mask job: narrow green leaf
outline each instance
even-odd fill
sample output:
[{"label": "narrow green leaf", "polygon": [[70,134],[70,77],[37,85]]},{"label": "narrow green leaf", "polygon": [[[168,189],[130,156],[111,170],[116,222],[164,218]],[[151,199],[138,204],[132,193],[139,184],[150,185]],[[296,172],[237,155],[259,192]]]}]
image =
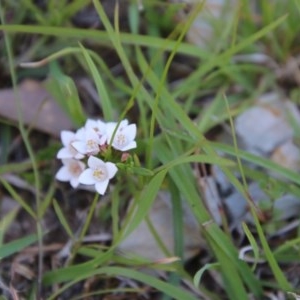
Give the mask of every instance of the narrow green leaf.
[{"label": "narrow green leaf", "polygon": [[[100,45],[111,46],[110,37],[109,33],[105,31],[89,29],[89,30],[84,29],[61,27],[41,26],[27,25],[21,24],[23,25],[0,25],[0,30],[5,30],[6,32],[19,33],[23,33],[40,34],[53,36],[65,38],[73,38],[85,40],[86,39],[91,39],[98,42]],[[120,36],[122,44],[144,46],[157,49],[164,49],[167,51],[172,51],[177,42],[170,40],[167,41],[163,38],[154,37],[137,34],[127,33],[122,32]],[[181,43],[178,48],[178,52],[184,54],[204,59],[209,57],[209,53],[201,49],[197,46],[186,43]]]},{"label": "narrow green leaf", "polygon": [[184,210],[180,193],[180,191],[176,185],[171,179],[170,182],[170,188],[172,204],[172,212],[174,239],[174,254],[182,259],[182,262],[184,259],[184,242],[185,238],[184,233]]},{"label": "narrow green leaf", "polygon": [[[133,279],[151,286],[160,291],[170,296],[174,299],[181,300],[196,300],[199,298],[192,295],[180,287],[177,287],[163,281],[150,275],[134,270],[126,268],[118,267],[105,267],[95,270],[83,270],[83,272],[75,277],[77,278],[67,285],[70,286],[78,282],[87,278],[90,278],[96,275],[115,276],[120,276]],[[60,293],[55,293],[57,294],[51,296],[48,300],[55,299]],[[65,289],[63,288],[60,290],[62,291]]]},{"label": "narrow green leaf", "polygon": [[206,61],[191,75],[184,81],[183,85],[179,86],[173,94],[174,97],[177,98],[189,92],[192,86],[197,86],[198,82],[201,82],[201,77],[205,74],[210,70],[218,66],[223,66],[229,63],[229,59],[236,53],[242,50],[273,30],[275,28],[281,24],[285,21],[288,15],[284,15],[266,26],[258,31],[252,35],[240,41],[239,43],[234,45],[225,51],[218,55],[212,56]]},{"label": "narrow green leaf", "polygon": [[236,151],[232,146],[214,142],[211,145],[218,151],[235,156],[239,156],[240,158],[257,165],[258,166],[263,167],[271,171],[273,171],[291,181],[295,183],[300,184],[300,177],[298,173],[296,172],[281,166],[267,159],[250,153],[239,149]]},{"label": "narrow green leaf", "polygon": [[33,234],[28,236],[27,236],[0,246],[0,259],[2,259],[13,254],[21,251],[28,246],[33,243],[37,241],[38,239],[37,235]]},{"label": "narrow green leaf", "polygon": [[154,172],[148,169],[140,167],[132,167],[131,169],[133,172],[134,173],[138,175],[147,176],[147,177],[155,175],[154,174]]},{"label": "narrow green leaf", "polygon": [[75,238],[74,237],[73,233],[64,215],[64,214],[56,200],[54,198],[53,203],[54,209],[61,224],[71,239]]},{"label": "narrow green leaf", "polygon": [[180,157],[166,164],[164,167],[169,169],[179,165],[181,164],[192,163],[204,163],[217,165],[222,166],[233,166],[236,164],[235,163],[227,159],[218,156],[214,157],[213,157],[209,155],[202,154],[198,154],[200,155],[192,155],[184,157]]},{"label": "narrow green leaf", "polygon": [[255,220],[255,223],[258,233],[262,246],[266,259],[267,260],[275,278],[280,288],[285,291],[289,291],[293,290],[291,285],[288,281],[285,275],[279,266],[269,245],[265,235],[261,226],[258,221],[257,217],[254,213],[253,215]]},{"label": "narrow green leaf", "polygon": [[42,202],[40,207],[39,208],[38,214],[40,217],[41,220],[42,218],[46,212],[50,205],[52,200],[53,200],[53,196],[56,188],[55,183],[55,181],[53,181],[48,190],[47,193],[44,198]]},{"label": "narrow green leaf", "polygon": [[35,219],[36,218],[36,214],[35,213],[32,209],[20,196],[8,182],[0,177],[0,181],[8,192],[9,192],[13,199],[15,199],[24,210]]},{"label": "narrow green leaf", "polygon": [[17,208],[14,208],[5,215],[2,218],[0,222],[0,247],[1,247],[5,233],[8,228],[9,227],[16,216],[16,215],[20,209],[20,207],[15,207]]},{"label": "narrow green leaf", "polygon": [[[218,259],[224,278],[229,277],[232,281],[229,287],[232,287],[234,279],[234,275],[237,276],[236,280],[239,281],[241,276],[245,283],[256,296],[261,295],[262,291],[260,284],[245,262],[238,259],[238,255],[236,250],[229,240],[217,225],[217,224],[211,221],[211,218],[199,195],[194,183],[195,179],[191,167],[187,165],[179,165],[169,170],[170,175],[186,200],[192,209],[194,214],[201,225],[204,237],[209,241],[213,248],[215,254]],[[167,163],[171,157],[178,156],[177,152],[171,153],[170,151],[165,145],[161,144],[159,147],[159,155],[162,162]],[[225,266],[228,260],[230,263],[230,269]],[[234,267],[239,273],[238,275],[235,270],[230,270]]]},{"label": "narrow green leaf", "polygon": [[104,267],[97,271],[107,275],[115,275],[122,276],[136,280],[145,283],[170,296],[174,299],[183,300],[195,300],[199,298],[192,295],[180,287],[176,287],[172,285],[158,279],[154,277],[135,270],[129,270],[125,268],[115,267]]},{"label": "narrow green leaf", "polygon": [[113,120],[113,111],[112,102],[109,96],[109,94],[106,88],[102,78],[91,56],[87,50],[81,45],[80,45],[83,54],[85,58],[93,78],[96,86],[100,101],[100,106],[102,107],[103,111],[104,119],[107,120]]},{"label": "narrow green leaf", "polygon": [[255,210],[249,198],[249,197],[244,188],[237,178],[232,174],[226,170],[223,170],[226,175],[238,191],[242,194],[244,198],[249,200],[248,202],[251,206],[250,205],[252,215],[261,244],[265,257],[267,261],[280,288],[286,291],[291,290],[291,287],[285,276],[279,266],[271,250],[258,218]]},{"label": "narrow green leaf", "polygon": [[252,268],[253,272],[254,271],[259,260],[259,248],[255,238],[251,232],[249,228],[245,222],[243,222],[242,225],[244,231],[247,237],[252,248],[252,249],[254,256],[255,262]]},{"label": "narrow green leaf", "polygon": [[87,262],[83,263],[78,263],[74,265],[52,271],[46,272],[43,277],[43,283],[48,286],[54,284],[56,284],[72,280],[75,278],[79,278],[82,275],[92,271],[100,265],[102,265],[111,260],[113,253],[115,247],[113,245],[109,250],[103,253],[99,251],[97,256],[93,259]]},{"label": "narrow green leaf", "polygon": [[220,263],[208,263],[204,265],[201,269],[197,271],[195,275],[194,274],[193,282],[196,288],[197,287],[198,287],[200,283],[202,276],[206,270],[212,269],[216,268],[220,266]]},{"label": "narrow green leaf", "polygon": [[49,92],[68,115],[75,126],[82,126],[87,119],[80,101],[77,89],[75,84],[72,78],[64,74],[60,69],[57,63],[54,61],[50,63],[50,78],[46,81],[45,86]]},{"label": "narrow green leaf", "polygon": [[167,170],[163,170],[158,173],[151,179],[149,183],[140,194],[140,195],[136,201],[135,200],[133,214],[128,218],[126,224],[124,227],[122,235],[122,239],[125,239],[141,222],[146,216],[151,208],[153,203],[156,198],[157,194],[161,187],[161,185],[166,175]]},{"label": "narrow green leaf", "polygon": [[[236,258],[238,257],[232,257],[233,252],[232,251],[232,245],[229,240],[224,240],[225,244],[221,244],[221,240],[219,238],[215,239],[210,238],[213,236],[208,236],[208,241],[214,252],[217,259],[219,263],[219,266],[222,272],[222,276],[225,288],[229,299],[235,300],[244,299],[248,299],[247,292],[245,288],[246,283],[249,284],[240,276],[241,272],[241,267],[244,262]],[[253,280],[250,276],[247,280]],[[253,275],[249,269],[249,274]],[[225,252],[224,248],[228,248]],[[229,251],[230,255],[227,255]],[[258,289],[258,287],[255,288]]]},{"label": "narrow green leaf", "polygon": [[1,165],[0,171],[0,175],[7,173],[13,172],[14,173],[19,173],[24,172],[28,170],[32,169],[32,162],[29,160],[27,160],[22,162],[16,163],[10,163],[3,165]]}]

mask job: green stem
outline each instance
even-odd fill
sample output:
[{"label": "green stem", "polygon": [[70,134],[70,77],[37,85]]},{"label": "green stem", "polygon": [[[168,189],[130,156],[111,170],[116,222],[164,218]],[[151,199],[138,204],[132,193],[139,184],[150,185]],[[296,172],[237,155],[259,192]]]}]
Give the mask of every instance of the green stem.
[{"label": "green stem", "polygon": [[[38,272],[37,281],[38,285],[37,290],[37,298],[40,299],[41,297],[41,291],[42,289],[41,284],[43,269],[43,235],[42,231],[40,209],[41,204],[40,197],[41,199],[40,190],[40,185],[41,187],[39,176],[37,164],[32,147],[31,148],[30,142],[28,137],[28,133],[25,128],[22,115],[22,107],[19,93],[17,88],[17,84],[16,75],[14,67],[13,50],[12,52],[11,43],[8,34],[4,32],[4,36],[5,46],[7,51],[9,67],[14,93],[15,101],[15,105],[17,110],[18,120],[18,127],[20,132],[31,162],[34,176],[35,188],[36,215],[36,229],[38,237],[38,245],[39,249],[38,262]],[[3,5],[0,5],[0,15],[1,23],[5,25],[5,21],[2,9]]]}]

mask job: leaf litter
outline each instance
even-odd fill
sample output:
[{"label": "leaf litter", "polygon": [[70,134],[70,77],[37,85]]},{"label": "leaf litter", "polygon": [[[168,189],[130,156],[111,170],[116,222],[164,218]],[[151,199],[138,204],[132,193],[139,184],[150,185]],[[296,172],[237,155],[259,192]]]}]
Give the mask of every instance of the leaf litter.
[{"label": "leaf litter", "polygon": [[69,129],[73,128],[71,122],[67,117],[59,106],[43,86],[43,83],[29,79],[25,79],[17,88],[17,92],[10,88],[0,90],[0,116],[16,123],[17,123],[19,119],[17,102],[19,101],[21,117],[25,125],[36,129],[42,132],[58,137],[62,129],[62,128]]}]

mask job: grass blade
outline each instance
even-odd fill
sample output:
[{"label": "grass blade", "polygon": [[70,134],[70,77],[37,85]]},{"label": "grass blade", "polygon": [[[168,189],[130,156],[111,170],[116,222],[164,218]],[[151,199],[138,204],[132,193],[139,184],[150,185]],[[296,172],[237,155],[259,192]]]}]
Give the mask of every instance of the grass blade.
[{"label": "grass blade", "polygon": [[110,98],[107,90],[98,70],[97,69],[95,63],[94,63],[92,58],[89,53],[82,45],[80,45],[83,54],[85,58],[93,78],[97,89],[98,94],[101,100],[100,105],[102,107],[103,111],[104,119],[107,120],[113,120],[113,111],[112,102]]},{"label": "grass blade", "polygon": [[13,254],[21,251],[28,246],[38,240],[38,236],[34,234],[33,234],[8,243],[7,243],[4,245],[0,246],[0,258],[2,259]]}]

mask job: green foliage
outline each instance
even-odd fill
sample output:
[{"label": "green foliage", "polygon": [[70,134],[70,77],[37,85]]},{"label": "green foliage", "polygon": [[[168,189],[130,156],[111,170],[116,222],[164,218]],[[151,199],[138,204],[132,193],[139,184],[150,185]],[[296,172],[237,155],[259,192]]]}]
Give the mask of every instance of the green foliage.
[{"label": "green foliage", "polygon": [[1,259],[18,252],[28,246],[32,244],[38,240],[38,237],[35,235],[31,235],[26,237],[25,237],[6,244],[1,246],[0,249],[0,255]]},{"label": "green foliage", "polygon": [[[39,167],[43,161],[51,161],[55,155],[56,144],[35,154],[30,144],[27,131],[20,117],[18,125],[30,159],[17,164],[9,162],[7,148],[12,136],[5,126],[0,128],[2,133],[1,147],[4,152],[1,162],[0,176],[9,172],[19,173],[28,172],[24,179],[29,183],[33,183],[35,191],[35,205],[30,205],[5,178],[0,177],[3,188],[35,221],[37,234],[3,244],[4,236],[9,224],[16,218],[16,211],[8,215],[0,223],[1,236],[0,257],[5,258],[25,248],[36,241],[42,250],[43,236],[42,220],[48,209],[53,208],[59,223],[73,243],[68,263],[59,269],[38,274],[43,286],[60,286],[47,300],[55,299],[72,286],[89,278],[128,278],[148,285],[165,295],[166,299],[198,299],[191,290],[182,289],[180,283],[182,279],[194,284],[199,291],[212,299],[223,299],[216,291],[206,291],[202,283],[203,274],[213,269],[222,277],[225,298],[234,300],[247,299],[250,293],[257,299],[262,299],[264,290],[269,284],[257,278],[256,268],[239,259],[239,250],[229,233],[212,221],[195,177],[195,165],[216,165],[221,168],[233,186],[247,199],[254,221],[254,234],[245,223],[243,228],[257,262],[261,257],[265,260],[274,279],[272,283],[274,289],[287,292],[293,289],[280,264],[299,260],[299,237],[274,248],[268,242],[267,230],[260,222],[255,208],[249,198],[246,178],[256,180],[273,200],[287,190],[299,195],[300,176],[295,172],[280,166],[269,160],[238,149],[231,119],[251,105],[254,97],[277,84],[268,68],[247,63],[233,63],[233,57],[237,54],[250,54],[264,47],[273,59],[282,62],[295,51],[300,27],[298,20],[300,9],[297,0],[289,1],[260,2],[261,19],[257,23],[253,17],[249,1],[240,0],[238,13],[224,27],[221,19],[213,25],[222,32],[212,43],[215,47],[213,51],[202,49],[184,41],[184,37],[202,10],[204,3],[199,3],[182,23],[176,25],[172,23],[176,14],[183,6],[162,1],[145,1],[145,12],[146,35],[138,33],[143,22],[134,0],[129,4],[130,32],[123,32],[118,19],[119,10],[116,5],[114,19],[110,20],[100,1],[92,1],[104,28],[100,30],[80,29],[70,26],[72,16],[86,5],[85,1],[58,2],[53,0],[47,2],[47,15],[30,0],[25,0],[23,6],[25,11],[16,16],[14,24],[0,26],[6,37],[6,49],[9,55],[9,66],[15,91],[17,91],[14,50],[10,47],[20,34],[39,35],[37,46],[31,45],[29,58],[33,60],[44,60],[22,66],[40,67],[49,64],[49,71],[46,87],[71,119],[75,127],[82,126],[87,117],[74,81],[60,61],[74,60],[92,80],[99,95],[99,105],[106,121],[119,120],[131,116],[138,125],[139,153],[141,158],[134,157],[129,167],[120,170],[126,184],[116,181],[111,197],[111,205],[104,206],[112,220],[112,243],[104,248],[94,244],[82,245],[100,201],[95,195],[81,229],[74,234],[71,224],[58,200],[54,198],[55,184],[49,184],[45,193],[41,183],[46,171]],[[117,251],[119,244],[145,220],[153,227],[147,217],[158,194],[163,188],[171,193],[174,236],[175,240],[174,251],[175,255],[182,258],[184,254],[184,216],[181,203],[185,201],[192,210],[210,253],[211,262],[200,268],[193,278],[184,271],[183,263],[155,264],[139,258],[126,259]],[[175,58],[180,55],[195,60],[194,68],[175,85],[170,85],[169,78]],[[93,45],[109,47],[114,50],[124,73],[122,77],[116,76],[97,51],[89,49],[87,40]],[[234,141],[233,145],[208,141],[206,133],[217,126],[230,124]],[[146,265],[151,269],[168,271],[172,274],[166,282],[136,269]],[[199,107],[198,98],[204,95],[213,95],[212,101],[205,107]],[[132,199],[132,203],[121,220],[120,209],[127,198]],[[158,233],[152,230],[156,243],[162,250],[166,248]],[[242,92],[224,97],[233,85],[241,87]],[[22,25],[28,13],[34,16],[35,25]],[[165,18],[160,18],[156,8],[165,9]],[[248,162],[262,168],[257,171],[246,166]],[[265,170],[275,172],[279,177],[269,178]],[[54,41],[50,49],[45,49],[50,36]],[[245,179],[242,183],[236,178],[236,171]],[[261,77],[264,83],[257,87],[257,77]],[[108,293],[112,290],[107,288],[97,293]],[[84,262],[79,262],[78,257],[84,257]],[[125,293],[133,290],[119,289]],[[228,156],[220,158],[220,152]],[[167,38],[162,35],[168,30]]]},{"label": "green foliage", "polygon": [[62,72],[57,64],[53,62],[50,66],[50,71],[49,78],[47,82],[46,86],[49,91],[61,106],[72,121],[74,125],[78,127],[83,125],[86,119],[86,115],[82,107],[76,87],[74,81],[68,76],[67,76]]}]

